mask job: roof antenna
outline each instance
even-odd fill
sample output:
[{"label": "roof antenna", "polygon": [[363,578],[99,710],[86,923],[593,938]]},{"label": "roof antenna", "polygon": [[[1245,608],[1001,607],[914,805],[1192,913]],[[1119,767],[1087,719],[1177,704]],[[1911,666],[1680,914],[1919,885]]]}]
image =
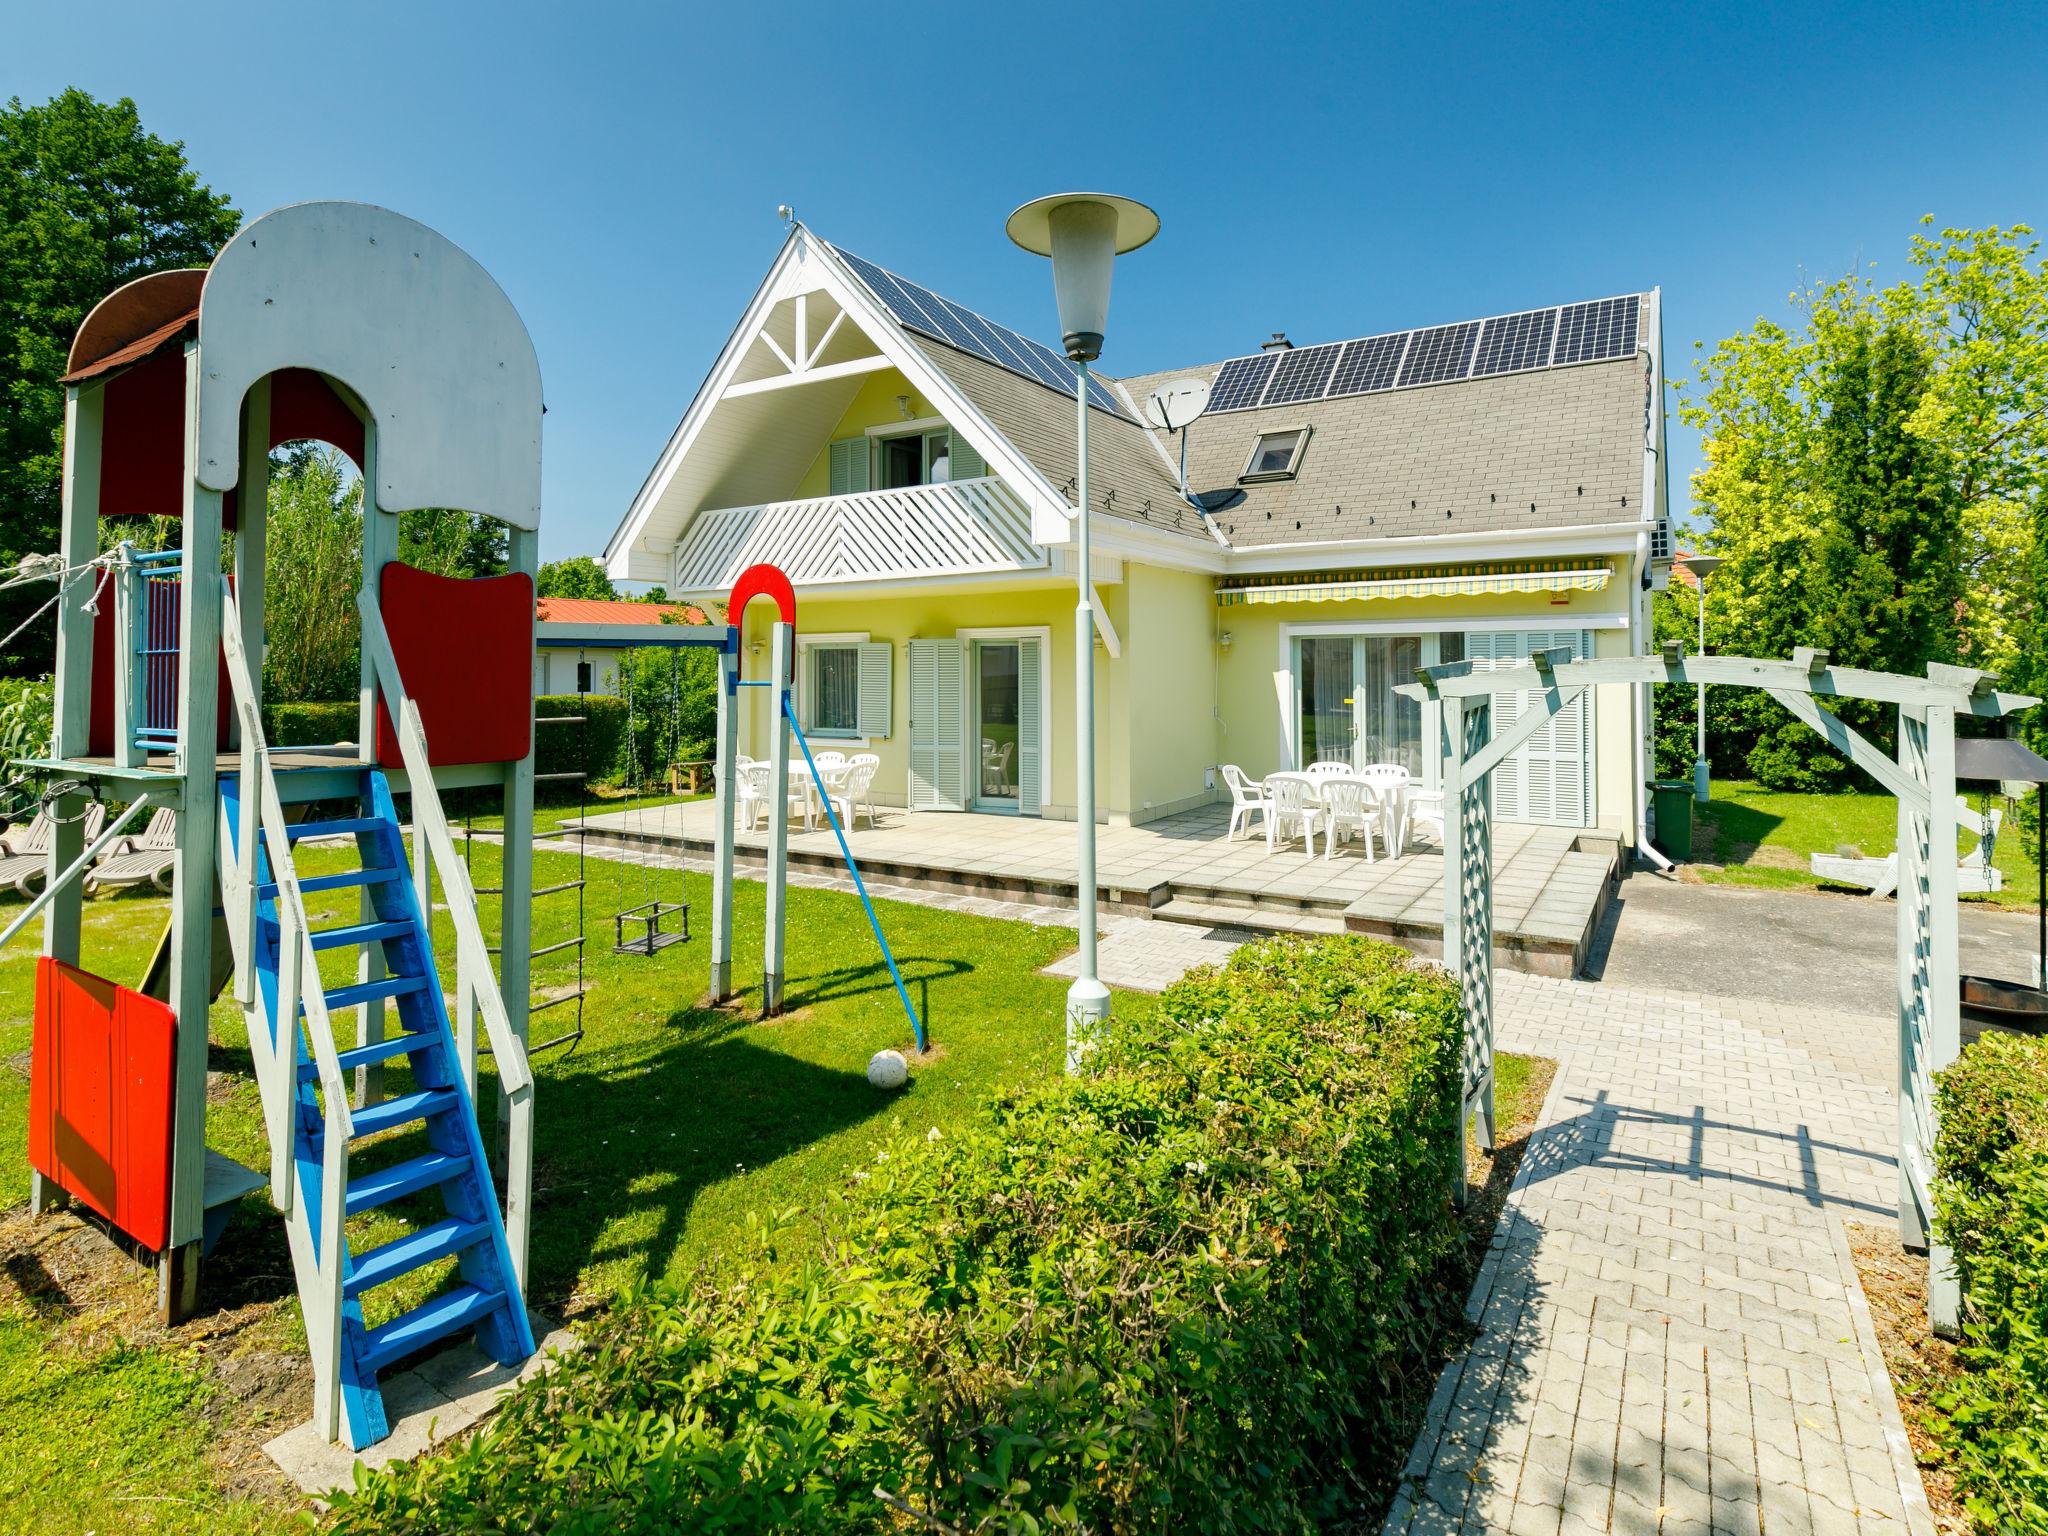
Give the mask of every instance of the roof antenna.
[{"label": "roof antenna", "polygon": [[796,222],[796,217],[793,205],[785,204],[778,204],[776,211],[777,215],[784,221],[786,225],[794,226]]},{"label": "roof antenna", "polygon": [[1211,391],[1208,381],[1199,377],[1189,377],[1165,383],[1150,393],[1145,401],[1144,414],[1148,422],[1160,430],[1178,433],[1180,438],[1179,488],[1183,501],[1194,502],[1189,494],[1187,476],[1187,429],[1207,408]]}]

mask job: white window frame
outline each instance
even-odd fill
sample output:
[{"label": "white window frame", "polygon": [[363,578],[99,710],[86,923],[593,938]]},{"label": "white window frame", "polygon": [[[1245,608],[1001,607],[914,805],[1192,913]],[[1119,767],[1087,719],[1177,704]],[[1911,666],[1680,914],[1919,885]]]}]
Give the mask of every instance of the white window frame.
[{"label": "white window frame", "polygon": [[[957,629],[953,637],[965,644],[971,658],[972,644],[977,641],[1036,640],[1040,646],[1041,667],[1040,732],[1041,749],[1039,815],[1052,805],[1052,692],[1051,626],[1011,626]],[[964,686],[971,706],[973,685],[970,665],[963,668]],[[973,760],[978,770],[977,755]]]},{"label": "white window frame", "polygon": [[854,648],[858,670],[858,647],[871,642],[869,632],[848,632],[805,634],[800,632],[797,639],[796,672],[793,691],[797,714],[807,738],[832,742],[835,750],[842,745],[866,747],[872,744],[866,736],[828,731],[813,725],[810,711],[814,702],[810,670],[812,650],[818,648]]},{"label": "white window frame", "polygon": [[[1313,431],[1311,424],[1304,423],[1297,425],[1265,427],[1256,433],[1243,470],[1238,478],[1240,484],[1261,484],[1296,479]],[[1268,438],[1290,434],[1299,434],[1299,439],[1285,469],[1255,473],[1252,467],[1259,457],[1261,446]]]}]

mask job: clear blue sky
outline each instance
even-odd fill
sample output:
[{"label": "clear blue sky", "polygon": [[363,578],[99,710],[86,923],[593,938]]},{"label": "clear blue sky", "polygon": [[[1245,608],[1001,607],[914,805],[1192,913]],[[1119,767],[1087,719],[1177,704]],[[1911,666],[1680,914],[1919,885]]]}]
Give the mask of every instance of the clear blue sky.
[{"label": "clear blue sky", "polygon": [[[1103,367],[1127,374],[1249,351],[1273,329],[1318,341],[1661,285],[1674,372],[1696,338],[1717,339],[1782,306],[1803,273],[1830,275],[1869,261],[1896,275],[1913,222],[2048,224],[2048,7],[1851,5],[1454,7],[1153,5],[450,5],[14,4],[0,47],[0,94],[40,101],[67,85],[135,99],[150,130],[183,142],[200,174],[247,213],[313,197],[374,200],[440,228],[492,270],[526,318],[539,352],[547,396],[544,555],[598,553],[779,244],[781,201],[825,236],[1043,339],[1055,334],[1048,268],[1004,240],[1003,218],[1026,197],[1079,186],[1141,196],[1161,212],[1162,237],[1120,265]],[[1698,444],[1678,430],[1672,466],[1676,505]]]}]

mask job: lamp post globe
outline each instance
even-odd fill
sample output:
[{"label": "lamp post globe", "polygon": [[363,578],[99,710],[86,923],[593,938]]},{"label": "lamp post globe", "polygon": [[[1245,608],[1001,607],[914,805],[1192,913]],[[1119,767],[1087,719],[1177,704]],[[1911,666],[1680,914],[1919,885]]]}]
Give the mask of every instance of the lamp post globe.
[{"label": "lamp post globe", "polygon": [[1066,1069],[1071,1075],[1105,1028],[1110,1011],[1110,995],[1098,976],[1095,781],[1094,639],[1089,524],[1088,415],[1089,363],[1100,356],[1106,325],[1114,258],[1148,243],[1159,231],[1159,219],[1150,207],[1130,199],[1099,193],[1068,193],[1036,199],[1017,208],[1005,223],[1009,239],[1025,250],[1051,259],[1064,350],[1075,366],[1077,455],[1075,528],[1077,601],[1075,612],[1077,784],[1076,793],[1079,972],[1066,997]]}]

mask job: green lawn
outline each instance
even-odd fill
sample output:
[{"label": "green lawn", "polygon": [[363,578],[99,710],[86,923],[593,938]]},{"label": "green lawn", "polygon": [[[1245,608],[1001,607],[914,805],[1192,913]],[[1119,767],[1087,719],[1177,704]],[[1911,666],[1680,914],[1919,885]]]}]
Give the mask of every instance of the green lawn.
[{"label": "green lawn", "polygon": [[[1821,886],[1808,870],[1808,854],[1854,852],[1879,859],[1896,847],[1896,801],[1882,793],[1807,794],[1769,791],[1744,780],[1715,780],[1708,807],[1695,806],[1694,862],[1688,869],[1701,882],[1783,888]],[[2017,907],[2032,907],[2037,890],[2032,839],[2009,824],[1998,841],[1994,863],[2006,875],[2004,892],[1963,899]],[[1958,853],[1977,842],[1973,835],[1959,838]],[[1971,807],[1982,808],[1973,794]]]},{"label": "green lawn", "polygon": [[[749,1210],[821,1209],[893,1129],[957,1124],[993,1088],[1059,1068],[1065,981],[1035,973],[1073,943],[1071,932],[885,902],[879,909],[914,1000],[927,1013],[936,1053],[901,1094],[883,1096],[865,1082],[865,1062],[877,1048],[908,1045],[912,1035],[857,898],[830,891],[790,890],[787,1014],[757,1022],[763,887],[738,883],[735,970],[745,989],[733,1011],[705,1009],[709,878],[687,873],[693,940],[649,958],[612,953],[614,903],[642,900],[638,869],[589,860],[586,1039],[540,1058],[531,1303],[558,1319],[600,1305],[621,1283],[650,1272],[680,1275],[720,1261]],[[226,1498],[208,1467],[207,1445],[223,1433],[258,1442],[297,1419],[252,1426],[222,1394],[205,1360],[180,1346],[128,1347],[148,1330],[149,1275],[117,1265],[126,1312],[72,1307],[27,1283],[0,1251],[0,1529],[218,1529],[276,1523],[276,1505]],[[247,1200],[209,1265],[207,1292],[261,1303],[232,1346],[294,1360],[304,1347],[280,1223],[260,1197]],[[34,954],[27,936],[0,955],[0,1093],[0,1211],[26,1200],[25,1127]],[[214,1007],[209,1143],[253,1167],[265,1164],[260,1108],[239,1013],[229,1001]],[[122,981],[139,978],[165,913],[163,900],[119,897],[88,904],[85,948],[90,965]],[[353,1244],[376,1243],[431,1215],[424,1201],[352,1221]],[[441,1277],[426,1272],[371,1294],[371,1324],[422,1300]],[[575,896],[545,898],[534,912],[537,947],[573,933]],[[363,1144],[363,1165],[414,1155],[418,1131]],[[536,995],[575,981],[567,953],[536,965]],[[574,877],[575,857],[543,852],[536,860],[539,885]],[[311,897],[316,925],[347,920],[339,893]],[[497,849],[475,844],[475,883],[496,885]],[[537,1039],[572,1026],[574,1004],[537,1016]],[[345,866],[344,854],[303,852],[301,870]],[[447,977],[453,936],[444,912],[437,937]],[[657,894],[672,900],[678,876],[654,871]],[[1119,996],[1127,1013],[1153,1006],[1144,995]],[[403,1063],[388,1075],[386,1092],[405,1091]],[[485,924],[494,931],[499,915],[486,897]]]}]

